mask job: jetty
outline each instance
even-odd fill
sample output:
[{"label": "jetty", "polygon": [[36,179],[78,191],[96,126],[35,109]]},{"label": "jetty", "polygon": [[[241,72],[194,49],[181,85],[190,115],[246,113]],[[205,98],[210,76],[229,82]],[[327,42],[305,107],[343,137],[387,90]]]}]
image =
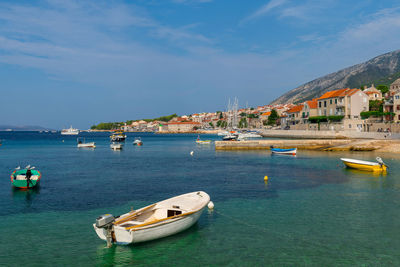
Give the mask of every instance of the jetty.
[{"label": "jetty", "polygon": [[291,148],[295,147],[299,150],[337,151],[370,151],[385,152],[400,153],[400,140],[360,139],[267,139],[261,140],[237,141],[215,141],[215,150],[269,150],[272,146],[282,148]]}]

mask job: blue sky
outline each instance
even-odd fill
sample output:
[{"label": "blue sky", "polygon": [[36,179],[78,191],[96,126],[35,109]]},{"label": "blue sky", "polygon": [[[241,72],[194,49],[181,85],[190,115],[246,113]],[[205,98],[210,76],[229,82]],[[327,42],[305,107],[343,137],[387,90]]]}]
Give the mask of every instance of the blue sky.
[{"label": "blue sky", "polygon": [[59,129],[71,125],[84,129],[100,122],[157,117],[174,113],[183,114],[221,110],[225,109],[229,97],[238,97],[240,106],[254,106],[267,104],[285,92],[321,76],[400,48],[400,3],[396,1],[380,1],[358,0],[351,1],[327,0],[323,1],[259,0],[156,0],[116,1],[111,0],[81,1],[49,0],[45,1],[26,1],[0,1],[0,77],[1,81],[0,110],[0,124],[27,125],[40,125]]}]

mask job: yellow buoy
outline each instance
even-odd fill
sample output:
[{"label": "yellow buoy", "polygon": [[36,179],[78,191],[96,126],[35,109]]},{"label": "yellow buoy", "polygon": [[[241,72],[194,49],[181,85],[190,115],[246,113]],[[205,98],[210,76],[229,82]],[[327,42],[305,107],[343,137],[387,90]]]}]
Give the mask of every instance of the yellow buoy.
[{"label": "yellow buoy", "polygon": [[264,179],[264,181],[267,181],[268,180],[268,176],[265,176]]}]

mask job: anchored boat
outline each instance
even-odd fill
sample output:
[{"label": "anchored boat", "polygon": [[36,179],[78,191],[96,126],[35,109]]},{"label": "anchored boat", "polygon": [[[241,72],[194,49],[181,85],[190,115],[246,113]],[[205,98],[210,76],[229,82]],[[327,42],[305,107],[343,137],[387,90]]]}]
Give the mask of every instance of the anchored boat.
[{"label": "anchored boat", "polygon": [[379,172],[383,172],[387,171],[387,166],[380,157],[376,157],[377,162],[373,162],[361,160],[345,158],[340,158],[345,165],[349,168],[351,168],[366,171]]},{"label": "anchored boat", "polygon": [[138,138],[134,138],[136,139],[134,140],[133,145],[142,146],[143,144],[143,142],[142,142],[140,137],[136,137]]},{"label": "anchored boat", "polygon": [[197,222],[204,209],[210,201],[209,195],[202,191],[198,191],[177,196],[122,215],[118,217],[108,214],[103,215],[97,218],[96,222],[93,226],[98,236],[103,240],[107,241],[109,247],[113,243],[127,245],[127,244],[143,242],[165,237],[175,234],[187,229]]},{"label": "anchored boat", "polygon": [[34,187],[39,184],[40,179],[41,177],[41,173],[37,170],[33,170],[36,168],[29,165],[22,169],[18,167],[13,171],[11,175],[11,179],[12,185],[18,188],[24,189],[28,189]]},{"label": "anchored boat", "polygon": [[113,142],[121,142],[125,141],[126,137],[127,137],[124,133],[120,131],[121,132],[117,132],[113,133],[110,137],[110,140]]},{"label": "anchored boat", "polygon": [[196,140],[196,143],[199,144],[211,144],[212,141],[210,140],[200,140],[200,136],[198,136]]},{"label": "anchored boat", "polygon": [[271,147],[271,152],[275,154],[283,154],[296,155],[297,151],[297,148],[294,148],[284,149]]},{"label": "anchored boat", "polygon": [[81,138],[78,138],[77,141],[77,147],[80,148],[95,148],[96,146],[95,147],[95,142],[92,142],[86,143],[84,138],[83,140],[83,142]]},{"label": "anchored boat", "polygon": [[117,143],[111,143],[110,146],[111,149],[116,150],[121,150],[123,146],[121,145],[123,144]]}]

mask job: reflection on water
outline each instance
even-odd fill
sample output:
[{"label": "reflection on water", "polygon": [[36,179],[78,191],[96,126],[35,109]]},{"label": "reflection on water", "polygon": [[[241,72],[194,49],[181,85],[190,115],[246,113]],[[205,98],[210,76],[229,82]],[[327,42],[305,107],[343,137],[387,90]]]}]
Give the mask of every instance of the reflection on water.
[{"label": "reflection on water", "polygon": [[385,171],[376,172],[366,171],[349,168],[343,168],[343,172],[346,174],[350,174],[359,176],[368,177],[383,177],[387,176],[387,172]]},{"label": "reflection on water", "polygon": [[33,188],[29,189],[21,189],[14,187],[12,187],[12,191],[11,189],[13,199],[14,201],[23,202],[24,200],[26,207],[31,207],[32,204],[37,195],[40,194],[40,185],[38,185]]}]

